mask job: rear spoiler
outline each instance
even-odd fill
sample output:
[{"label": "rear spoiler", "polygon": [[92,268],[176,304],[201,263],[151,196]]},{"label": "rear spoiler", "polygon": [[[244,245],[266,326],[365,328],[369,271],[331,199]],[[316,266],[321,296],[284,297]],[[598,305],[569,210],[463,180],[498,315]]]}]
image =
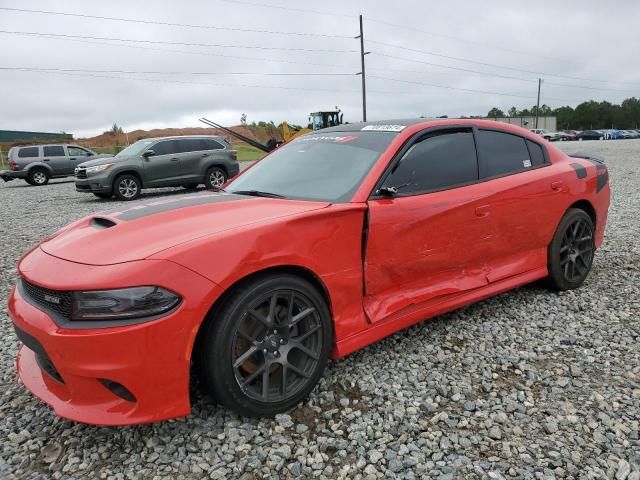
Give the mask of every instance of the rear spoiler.
[{"label": "rear spoiler", "polygon": [[592,162],[596,162],[604,165],[605,163],[604,159],[601,158],[594,155],[582,152],[578,152],[569,154],[568,155],[573,158],[580,158],[592,161]]}]

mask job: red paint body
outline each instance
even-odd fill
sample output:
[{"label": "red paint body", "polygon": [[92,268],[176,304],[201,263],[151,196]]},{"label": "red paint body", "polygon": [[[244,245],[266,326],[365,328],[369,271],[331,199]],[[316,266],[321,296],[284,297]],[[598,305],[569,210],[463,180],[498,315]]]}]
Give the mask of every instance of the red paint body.
[{"label": "red paint body", "polygon": [[[176,209],[125,222],[113,215],[114,227],[96,231],[88,217],[70,225],[23,256],[18,267],[20,275],[33,284],[56,290],[89,290],[153,284],[178,293],[184,300],[177,310],[157,320],[126,327],[83,330],[59,328],[47,314],[26,302],[15,288],[9,299],[9,314],[16,325],[40,342],[66,383],[60,384],[38,368],[32,351],[23,346],[18,357],[18,370],[25,385],[61,416],[86,423],[113,425],[150,422],[189,414],[190,356],[198,329],[212,306],[229,287],[251,274],[271,268],[294,267],[317,279],[328,299],[335,326],[334,358],[344,356],[411,324],[547,276],[547,247],[563,214],[577,201],[587,201],[596,212],[596,247],[602,243],[610,195],[608,183],[597,192],[596,165],[586,160],[571,158],[547,143],[550,164],[539,168],[454,189],[408,197],[369,200],[372,189],[397,151],[415,134],[429,127],[452,125],[490,126],[540,142],[539,137],[515,126],[470,120],[437,120],[411,125],[399,133],[365,178],[350,203],[334,204],[319,202],[257,198]],[[138,398],[136,402],[121,400],[100,384],[98,378],[112,379],[126,386]],[[579,178],[571,164],[580,164],[587,172],[586,178]]]}]

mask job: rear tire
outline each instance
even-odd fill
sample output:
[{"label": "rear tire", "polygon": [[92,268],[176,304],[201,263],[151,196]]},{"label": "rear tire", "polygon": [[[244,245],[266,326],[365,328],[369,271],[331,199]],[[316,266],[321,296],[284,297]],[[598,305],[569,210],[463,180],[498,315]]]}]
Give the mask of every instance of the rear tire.
[{"label": "rear tire", "polygon": [[549,272],[548,283],[551,288],[561,291],[578,288],[584,283],[590,271],[593,261],[595,250],[595,228],[591,218],[584,210],[573,208],[568,210],[560,222],[555,233],[552,241],[548,248],[548,268]]},{"label": "rear tire", "polygon": [[42,168],[34,168],[29,171],[27,178],[28,183],[34,186],[42,186],[47,184],[49,180],[50,176],[46,169]]},{"label": "rear tire", "polygon": [[133,200],[139,197],[141,188],[141,183],[137,176],[130,174],[122,174],[115,179],[112,190],[115,197],[119,200],[128,201]]},{"label": "rear tire", "polygon": [[208,189],[212,189],[221,188],[226,182],[228,178],[226,172],[222,168],[218,167],[210,167],[207,171],[205,175],[205,185]]},{"label": "rear tire", "polygon": [[112,193],[108,193],[92,192],[95,196],[101,199],[110,199],[113,195]]},{"label": "rear tire", "polygon": [[289,409],[304,399],[313,389],[323,373],[333,341],[333,323],[323,296],[307,281],[289,274],[263,275],[236,289],[210,317],[199,334],[195,360],[203,385],[219,403],[244,416],[271,416]]}]

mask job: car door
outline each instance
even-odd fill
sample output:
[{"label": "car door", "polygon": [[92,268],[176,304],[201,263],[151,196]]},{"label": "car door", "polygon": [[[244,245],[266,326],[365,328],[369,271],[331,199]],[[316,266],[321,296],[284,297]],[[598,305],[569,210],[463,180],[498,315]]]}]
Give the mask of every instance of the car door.
[{"label": "car door", "polygon": [[93,157],[93,153],[87,150],[77,146],[66,146],[67,154],[69,158],[69,168],[72,173],[79,164],[86,161],[91,159]]},{"label": "car door", "polygon": [[155,153],[151,156],[144,157],[143,166],[145,174],[145,186],[158,186],[174,184],[179,174],[179,155],[177,151],[177,144],[176,140],[170,139],[162,140],[150,146],[148,150],[151,150]]},{"label": "car door", "polygon": [[196,179],[200,180],[203,174],[199,168],[201,161],[209,155],[209,153],[204,151],[202,141],[202,139],[194,138],[187,138],[183,139],[177,139],[177,148],[179,155],[178,167],[179,171],[179,178],[184,181],[191,181]]},{"label": "car door", "polygon": [[476,135],[481,180],[485,182],[492,193],[487,199],[494,225],[493,239],[488,253],[489,281],[494,282],[539,268],[547,267],[547,246],[555,230],[557,219],[562,216],[563,202],[553,201],[567,189],[557,177],[558,168],[549,163],[548,153],[542,143],[500,130],[478,129]]},{"label": "car door", "polygon": [[43,148],[43,162],[50,166],[51,169],[54,176],[63,175],[69,175],[73,173],[73,170],[70,170],[69,159],[63,145],[45,145]]},{"label": "car door", "polygon": [[372,322],[377,322],[415,306],[425,306],[446,296],[485,286],[487,270],[485,260],[491,238],[491,220],[486,204],[487,188],[478,182],[478,166],[473,134],[470,128],[440,130],[426,134],[402,152],[399,160],[385,175],[368,204],[368,226],[364,265],[365,287],[365,309]]}]

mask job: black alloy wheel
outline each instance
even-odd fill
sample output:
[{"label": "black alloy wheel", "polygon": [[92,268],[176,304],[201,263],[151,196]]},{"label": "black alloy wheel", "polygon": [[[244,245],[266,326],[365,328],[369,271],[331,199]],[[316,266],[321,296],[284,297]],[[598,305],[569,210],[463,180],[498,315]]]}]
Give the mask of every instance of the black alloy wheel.
[{"label": "black alloy wheel", "polygon": [[243,415],[255,416],[272,415],[287,410],[301,401],[310,393],[322,374],[330,351],[333,339],[331,318],[325,301],[315,288],[305,280],[289,274],[277,274],[258,278],[233,293],[227,300],[219,312],[214,313],[205,326],[205,330],[199,338],[197,365],[205,386],[221,403]]},{"label": "black alloy wheel", "polygon": [[591,217],[581,209],[570,209],[561,221],[549,249],[549,278],[553,287],[559,290],[564,290],[576,288],[583,284],[589,273],[592,265],[595,252],[595,229]]}]

